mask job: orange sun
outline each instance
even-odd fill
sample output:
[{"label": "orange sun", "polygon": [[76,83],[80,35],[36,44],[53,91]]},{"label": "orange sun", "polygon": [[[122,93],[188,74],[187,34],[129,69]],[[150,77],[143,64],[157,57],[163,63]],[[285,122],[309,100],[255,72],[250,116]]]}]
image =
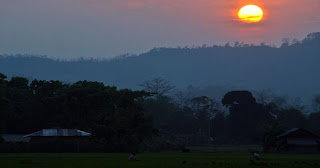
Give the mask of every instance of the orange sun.
[{"label": "orange sun", "polygon": [[262,9],[258,6],[254,5],[246,5],[241,8],[238,13],[238,16],[241,21],[249,23],[253,23],[258,22],[262,20],[264,14]]}]

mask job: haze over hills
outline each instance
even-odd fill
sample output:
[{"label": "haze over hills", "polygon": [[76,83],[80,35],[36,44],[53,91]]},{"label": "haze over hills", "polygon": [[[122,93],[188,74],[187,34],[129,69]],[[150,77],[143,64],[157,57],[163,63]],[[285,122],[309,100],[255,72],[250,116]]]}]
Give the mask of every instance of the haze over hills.
[{"label": "haze over hills", "polygon": [[300,97],[305,100],[311,100],[312,96],[320,92],[320,81],[319,76],[320,68],[319,64],[320,60],[320,33],[311,33],[304,40],[291,43],[285,43],[280,47],[275,47],[263,45],[257,46],[240,43],[235,45],[215,46],[191,48],[157,48],[143,54],[132,56],[100,61],[89,60],[67,61],[61,61],[43,57],[31,56],[0,56],[0,72],[9,76],[22,76],[39,79],[50,80],[61,80],[67,82],[73,82],[79,80],[87,80],[98,81],[121,88],[139,89],[138,84],[144,81],[157,77],[162,77],[173,83],[177,88],[184,89],[190,85],[204,88],[208,86],[217,90],[213,91],[207,91],[206,94],[220,94],[219,91],[224,92],[232,88],[241,89],[257,90],[270,89],[282,94],[288,93],[290,97]]}]

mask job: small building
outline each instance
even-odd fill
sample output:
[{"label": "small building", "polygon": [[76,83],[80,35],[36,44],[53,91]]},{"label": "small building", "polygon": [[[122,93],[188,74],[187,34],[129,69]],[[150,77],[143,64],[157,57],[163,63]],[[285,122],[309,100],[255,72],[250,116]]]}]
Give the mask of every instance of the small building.
[{"label": "small building", "polygon": [[299,128],[293,128],[277,136],[277,152],[294,153],[316,153],[320,152],[319,136],[316,135],[305,129]]},{"label": "small building", "polygon": [[86,132],[76,129],[42,129],[42,130],[26,135],[23,137],[28,137],[30,138],[30,142],[48,142],[60,140],[66,141],[71,140],[84,139],[89,137],[90,135],[91,137],[91,133]]},{"label": "small building", "polygon": [[30,138],[20,134],[5,134],[1,135],[1,136],[5,143],[26,143],[30,141]]},{"label": "small building", "polygon": [[27,147],[29,143],[30,138],[28,137],[24,137],[24,135],[18,134],[2,134],[4,135],[0,135],[1,140],[0,141],[0,153],[26,153],[27,151]]},{"label": "small building", "polygon": [[24,137],[28,137],[30,138],[30,142],[28,145],[28,152],[80,152],[85,150],[86,146],[90,140],[91,133],[86,132],[76,129],[43,129],[41,130],[24,136]]}]

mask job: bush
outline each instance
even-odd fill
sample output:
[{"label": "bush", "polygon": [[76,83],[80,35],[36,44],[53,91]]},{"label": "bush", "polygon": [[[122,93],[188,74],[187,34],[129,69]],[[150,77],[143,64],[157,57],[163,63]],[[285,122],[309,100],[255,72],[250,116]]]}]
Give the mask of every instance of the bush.
[{"label": "bush", "polygon": [[147,151],[153,152],[166,151],[181,151],[185,148],[185,144],[183,142],[176,139],[163,138],[159,137],[155,137],[152,141],[147,143],[145,149]]},{"label": "bush", "polygon": [[0,136],[0,143],[4,143],[4,140],[2,136]]}]

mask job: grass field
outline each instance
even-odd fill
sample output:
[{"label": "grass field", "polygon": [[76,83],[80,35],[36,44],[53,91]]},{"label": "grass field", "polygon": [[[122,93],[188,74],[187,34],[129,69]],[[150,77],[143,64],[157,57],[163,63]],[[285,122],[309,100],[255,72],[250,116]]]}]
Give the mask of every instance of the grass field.
[{"label": "grass field", "polygon": [[251,162],[252,156],[247,152],[236,150],[225,151],[219,148],[218,152],[211,150],[213,152],[197,152],[200,150],[205,148],[198,147],[196,148],[192,148],[192,153],[148,153],[138,154],[138,159],[141,161],[131,162],[127,160],[129,154],[80,154],[0,154],[0,168],[78,168],[191,168],[189,167],[199,168],[270,168],[320,168],[320,155],[302,155],[298,154],[294,155],[288,154],[261,154],[261,160],[254,163]]}]

